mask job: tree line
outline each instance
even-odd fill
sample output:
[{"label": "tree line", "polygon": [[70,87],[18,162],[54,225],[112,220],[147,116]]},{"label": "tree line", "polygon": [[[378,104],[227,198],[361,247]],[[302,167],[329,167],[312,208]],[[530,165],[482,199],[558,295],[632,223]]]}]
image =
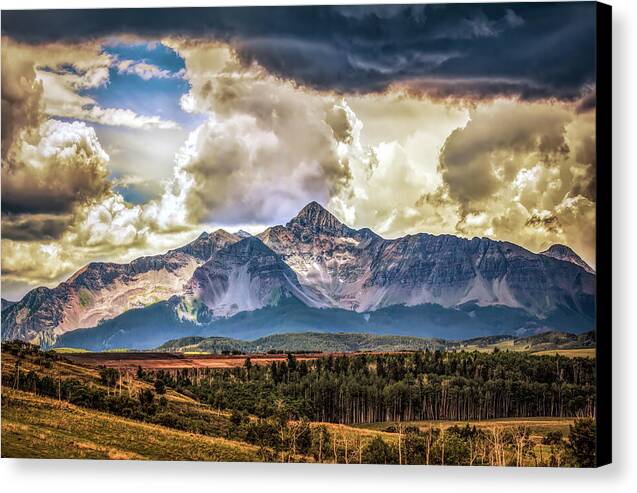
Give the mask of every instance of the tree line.
[{"label": "tree line", "polygon": [[243,368],[237,368],[193,373],[187,369],[175,372],[157,371],[154,377],[168,386],[196,395],[198,399],[220,409],[238,410],[263,417],[273,414],[273,400],[280,399],[292,410],[295,417],[316,421],[350,424],[384,421],[459,420],[477,420],[534,416],[555,417],[591,417],[595,415],[595,363],[592,359],[555,356],[535,356],[519,352],[498,351],[493,353],[424,351],[407,354],[392,354],[344,356],[328,356],[313,360],[298,360],[290,353],[286,361],[272,362],[268,365],[253,365],[248,357]]}]

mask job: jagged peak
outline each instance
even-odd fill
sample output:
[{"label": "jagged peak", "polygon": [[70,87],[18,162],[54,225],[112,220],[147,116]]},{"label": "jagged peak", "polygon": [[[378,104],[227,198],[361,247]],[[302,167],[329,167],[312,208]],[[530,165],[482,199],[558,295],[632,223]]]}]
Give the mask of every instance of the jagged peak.
[{"label": "jagged peak", "polygon": [[225,230],[225,229],[220,228],[209,234],[209,236],[219,237],[228,238],[235,238],[238,236],[236,235]]},{"label": "jagged peak", "polygon": [[547,249],[542,252],[541,253],[541,254],[552,253],[563,253],[579,257],[575,252],[573,249],[566,245],[557,243],[552,245]]},{"label": "jagged peak", "polygon": [[230,258],[240,260],[244,262],[264,256],[273,255],[278,257],[278,255],[257,237],[253,236],[226,245],[211,256],[201,268],[206,268],[206,266],[213,265],[224,259]]},{"label": "jagged peak", "polygon": [[250,236],[230,245],[226,246],[224,250],[226,251],[243,252],[251,252],[256,253],[261,252],[268,253],[273,251],[258,238],[253,236]]},{"label": "jagged peak", "polygon": [[353,231],[338,220],[335,216],[316,201],[312,201],[305,206],[293,219],[286,224],[286,227],[290,228],[297,225],[315,230],[319,230],[335,232],[349,232]]},{"label": "jagged peak", "polygon": [[547,249],[538,254],[561,260],[570,262],[583,268],[590,273],[595,273],[594,269],[587,264],[571,247],[563,244],[553,244]]},{"label": "jagged peak", "polygon": [[200,234],[197,238],[185,246],[191,245],[201,241],[213,240],[224,239],[233,239],[237,240],[239,238],[237,235],[230,233],[225,230],[220,228],[210,233],[205,231]]},{"label": "jagged peak", "polygon": [[319,217],[324,216],[330,216],[334,217],[330,212],[316,201],[311,201],[300,210],[292,221],[296,219],[311,218]]}]

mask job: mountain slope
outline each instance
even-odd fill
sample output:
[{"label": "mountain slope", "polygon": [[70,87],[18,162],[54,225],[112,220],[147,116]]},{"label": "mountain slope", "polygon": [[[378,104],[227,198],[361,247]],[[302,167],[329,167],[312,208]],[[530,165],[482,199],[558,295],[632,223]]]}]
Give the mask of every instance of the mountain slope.
[{"label": "mountain slope", "polygon": [[595,347],[594,333],[574,334],[562,332],[551,332],[520,338],[510,335],[494,336],[457,341],[409,336],[383,335],[364,333],[328,333],[306,332],[302,333],[276,334],[250,341],[219,337],[189,337],[167,341],[156,349],[157,351],[178,352],[201,352],[220,353],[226,351],[238,351],[246,353],[281,352],[306,352],[313,351],[322,352],[395,351],[471,349],[488,349],[509,341],[506,349],[532,351]]},{"label": "mountain slope", "polygon": [[540,254],[560,260],[572,263],[582,268],[590,274],[595,274],[595,271],[578,255],[568,246],[559,244],[554,244],[546,250],[540,253]]},{"label": "mountain slope", "polygon": [[280,298],[276,303],[256,310],[240,312],[230,317],[216,319],[204,324],[180,318],[177,314],[180,301],[179,297],[144,308],[131,310],[111,320],[105,321],[94,328],[77,330],[62,335],[57,342],[58,346],[101,350],[124,347],[138,349],[151,349],[170,339],[189,336],[220,337],[249,340],[277,333],[310,332],[352,332],[440,338],[458,340],[500,334],[527,334],[552,328],[572,332],[583,332],[593,329],[593,319],[580,318],[574,313],[565,311],[545,320],[537,319],[523,310],[501,306],[480,307],[476,305],[467,305],[457,308],[446,308],[434,304],[414,306],[395,305],[366,313],[334,308],[311,308],[293,296]]},{"label": "mountain slope", "polygon": [[0,311],[2,311],[16,303],[16,301],[13,301],[2,298],[1,301],[1,306]]},{"label": "mountain slope", "polygon": [[180,293],[195,269],[219,249],[240,239],[222,230],[210,234],[204,233],[187,245],[160,255],[139,258],[127,264],[92,262],[55,288],[39,287],[29,292],[18,302],[2,311],[2,340],[19,339],[42,344],[50,344],[61,334],[79,328],[94,326],[103,320],[110,319],[132,308],[148,305]]},{"label": "mountain slope", "polygon": [[257,238],[249,237],[219,250],[205,263],[195,270],[185,289],[180,314],[184,317],[203,323],[217,318],[231,316],[239,312],[254,310],[277,302],[279,298],[293,296],[300,299],[308,306],[321,306],[320,301],[305,293],[292,269],[273,251]]}]

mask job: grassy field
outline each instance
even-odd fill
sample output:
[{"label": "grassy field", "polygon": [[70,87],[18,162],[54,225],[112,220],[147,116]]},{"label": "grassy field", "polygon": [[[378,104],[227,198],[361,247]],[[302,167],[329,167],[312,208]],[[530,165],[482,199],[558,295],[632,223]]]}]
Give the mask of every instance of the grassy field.
[{"label": "grassy field", "polygon": [[57,347],[50,350],[56,353],[63,354],[84,353],[91,352],[87,350],[79,348]]},{"label": "grassy field", "polygon": [[565,349],[547,350],[534,352],[531,354],[541,356],[546,355],[550,356],[558,354],[562,356],[573,358],[577,357],[594,358],[596,357],[596,348],[582,348],[580,349]]},{"label": "grassy field", "polygon": [[574,423],[574,418],[558,418],[536,417],[531,417],[527,418],[516,418],[496,419],[476,421],[445,421],[441,420],[429,421],[389,422],[371,423],[354,426],[357,428],[375,431],[384,431],[388,429],[395,429],[400,425],[405,427],[412,426],[425,430],[432,426],[444,429],[456,425],[462,426],[467,425],[488,430],[495,427],[504,428],[508,428],[520,426],[528,428],[533,435],[540,436],[552,431],[560,431],[566,435],[569,431],[569,426]]},{"label": "grassy field", "polygon": [[183,432],[172,429],[131,420],[91,410],[24,392],[3,388],[2,393],[2,457],[47,458],[168,460],[243,461],[258,461],[257,447],[241,442]]}]

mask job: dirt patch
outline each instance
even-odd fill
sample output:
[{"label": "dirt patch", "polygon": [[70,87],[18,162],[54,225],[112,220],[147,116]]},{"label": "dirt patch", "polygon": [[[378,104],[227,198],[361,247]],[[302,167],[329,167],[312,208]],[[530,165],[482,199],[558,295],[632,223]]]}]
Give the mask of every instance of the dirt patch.
[{"label": "dirt patch", "polygon": [[[287,361],[287,354],[267,355],[252,354],[248,355],[186,355],[179,353],[137,353],[87,353],[65,354],[64,357],[75,363],[93,367],[108,367],[124,369],[135,369],[139,367],[146,369],[177,369],[200,368],[215,368],[219,369],[243,367],[248,356],[253,364],[266,365],[274,361]],[[324,356],[320,353],[312,354],[295,355],[296,361],[311,360]]]}]

